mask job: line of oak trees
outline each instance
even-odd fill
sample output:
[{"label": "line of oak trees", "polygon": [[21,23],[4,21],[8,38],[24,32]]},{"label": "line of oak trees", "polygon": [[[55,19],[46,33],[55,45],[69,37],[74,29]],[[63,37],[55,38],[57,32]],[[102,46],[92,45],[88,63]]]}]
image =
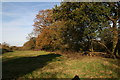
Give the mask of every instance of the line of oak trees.
[{"label": "line of oak trees", "polygon": [[115,57],[119,57],[120,55],[120,2],[91,2],[93,3],[87,2],[61,2],[60,6],[57,6],[57,5],[52,9],[43,10],[39,11],[35,18],[34,23],[34,29],[32,33],[28,35],[30,36],[34,34],[35,38],[31,37],[30,41],[33,40],[35,45],[31,47],[33,48],[31,49],[49,50],[53,50],[70,51],[105,51]]}]

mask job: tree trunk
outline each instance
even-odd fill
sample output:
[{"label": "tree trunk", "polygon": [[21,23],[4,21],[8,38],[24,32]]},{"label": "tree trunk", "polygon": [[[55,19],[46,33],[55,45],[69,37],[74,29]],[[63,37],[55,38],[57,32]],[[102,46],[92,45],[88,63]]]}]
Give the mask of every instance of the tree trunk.
[{"label": "tree trunk", "polygon": [[[114,51],[114,54],[116,54],[116,57],[119,58],[120,58],[120,25],[118,28],[118,39],[117,44]],[[118,51],[118,56],[117,54]]]},{"label": "tree trunk", "polygon": [[118,41],[114,50],[114,53],[116,57],[117,57],[118,45]]},{"label": "tree trunk", "polygon": [[120,18],[118,24],[119,24],[118,27],[118,55],[120,58]]},{"label": "tree trunk", "polygon": [[87,50],[91,52],[95,51],[93,50],[93,46],[92,39],[89,39],[88,42]]},{"label": "tree trunk", "polygon": [[103,46],[108,54],[112,54],[110,55],[114,58],[116,58],[115,54],[114,56],[113,54],[106,46],[105,44],[97,40],[93,39],[91,40],[94,41],[98,43]]},{"label": "tree trunk", "polygon": [[112,17],[107,16],[109,20],[111,20],[113,24],[112,29],[113,34],[113,38],[112,42],[113,46],[111,47],[113,47],[112,52],[115,57],[116,57],[116,50],[118,39],[118,32],[117,27],[116,23],[117,25],[117,20],[119,19],[115,18],[117,19],[113,19]]},{"label": "tree trunk", "polygon": [[93,41],[91,39],[91,52],[95,51],[93,49]]},{"label": "tree trunk", "polygon": [[119,35],[118,46],[118,55],[120,58],[120,37]]},{"label": "tree trunk", "polygon": [[113,48],[112,52],[117,58],[116,52],[117,52],[116,48],[117,49],[118,35],[118,33],[116,25],[116,21],[113,21],[113,42],[112,40],[113,44]]},{"label": "tree trunk", "polygon": [[118,15],[118,55],[120,58],[120,5],[119,3]]}]

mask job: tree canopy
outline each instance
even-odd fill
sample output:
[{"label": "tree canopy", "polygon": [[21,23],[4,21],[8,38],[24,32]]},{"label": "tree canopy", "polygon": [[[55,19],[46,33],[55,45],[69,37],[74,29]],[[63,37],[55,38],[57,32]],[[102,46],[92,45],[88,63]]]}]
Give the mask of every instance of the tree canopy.
[{"label": "tree canopy", "polygon": [[63,2],[59,5],[61,6],[56,6],[52,9],[43,10],[38,13],[34,21],[34,30],[38,35],[36,38],[36,48],[48,50],[52,50],[73,51],[81,51],[79,50],[88,51],[103,51],[101,50],[95,50],[100,46],[96,46],[99,44],[105,47],[105,51],[109,52],[112,55],[117,56],[118,48],[117,43],[118,45],[118,28],[117,26],[120,15],[119,16],[120,7],[119,9],[120,3],[120,2],[92,2],[94,3],[86,2],[87,3],[81,2]]}]

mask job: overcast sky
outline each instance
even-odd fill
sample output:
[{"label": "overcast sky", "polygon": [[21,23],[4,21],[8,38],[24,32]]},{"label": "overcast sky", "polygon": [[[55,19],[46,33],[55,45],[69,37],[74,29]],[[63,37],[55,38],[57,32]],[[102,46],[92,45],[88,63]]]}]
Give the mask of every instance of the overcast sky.
[{"label": "overcast sky", "polygon": [[12,46],[22,46],[27,40],[26,38],[29,33],[32,32],[33,28],[33,26],[32,26],[34,22],[33,21],[35,17],[35,16],[38,12],[40,10],[46,9],[50,9],[54,7],[54,5],[57,5],[55,4],[59,5],[61,3],[57,2],[2,2],[2,12],[1,11],[0,14],[2,13],[2,40],[0,38],[0,43],[5,42],[9,43]]}]

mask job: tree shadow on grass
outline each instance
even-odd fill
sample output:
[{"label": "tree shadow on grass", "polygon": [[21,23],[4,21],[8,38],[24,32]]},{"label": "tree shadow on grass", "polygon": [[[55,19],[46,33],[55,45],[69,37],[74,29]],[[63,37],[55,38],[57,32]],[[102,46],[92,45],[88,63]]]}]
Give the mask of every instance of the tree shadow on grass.
[{"label": "tree shadow on grass", "polygon": [[47,63],[53,60],[54,58],[59,57],[62,55],[56,54],[50,53],[52,54],[43,55],[32,57],[24,57],[10,60],[6,61],[5,60],[2,64],[3,68],[2,66],[2,79],[7,79],[5,78],[14,79],[20,77],[28,73],[30,73],[35,70],[39,68],[43,68],[46,64],[47,66]]}]

